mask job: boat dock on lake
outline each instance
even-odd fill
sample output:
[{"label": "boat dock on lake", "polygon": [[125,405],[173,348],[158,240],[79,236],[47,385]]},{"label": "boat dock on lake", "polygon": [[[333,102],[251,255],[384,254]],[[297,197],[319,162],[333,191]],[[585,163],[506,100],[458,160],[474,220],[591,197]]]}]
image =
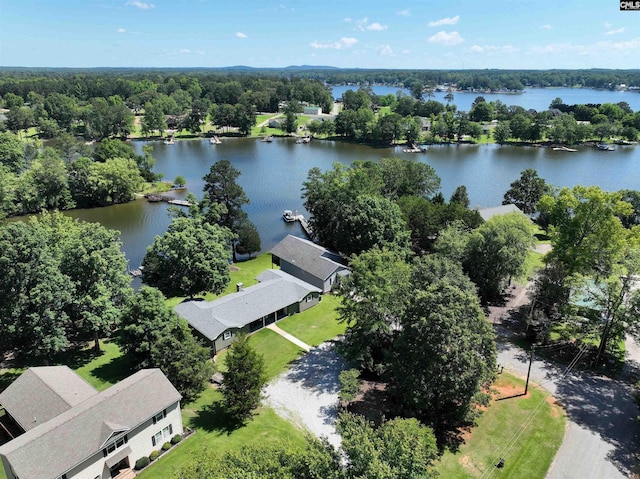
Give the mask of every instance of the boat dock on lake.
[{"label": "boat dock on lake", "polygon": [[283,213],[283,217],[284,221],[289,222],[293,222],[298,221],[302,228],[309,238],[313,239],[314,237],[313,231],[303,214],[298,214],[297,211],[295,213],[290,210],[285,210]]},{"label": "boat dock on lake", "polygon": [[168,201],[169,204],[173,204],[173,205],[189,207],[191,206],[191,203],[185,200],[177,200],[176,199]]}]

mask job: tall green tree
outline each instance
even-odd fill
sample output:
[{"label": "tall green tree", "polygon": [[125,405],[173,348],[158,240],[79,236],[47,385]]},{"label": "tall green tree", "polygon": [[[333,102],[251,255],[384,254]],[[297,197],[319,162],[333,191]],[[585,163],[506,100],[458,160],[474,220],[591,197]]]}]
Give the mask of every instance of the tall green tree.
[{"label": "tall green tree", "polygon": [[266,378],[264,366],[264,359],[249,343],[249,337],[245,334],[239,334],[231,345],[225,358],[226,372],[223,372],[223,384],[222,391],[225,407],[230,416],[240,423],[244,423],[251,418],[253,412],[260,404],[263,388],[266,383]]},{"label": "tall green tree", "polygon": [[72,294],[67,278],[60,272],[57,254],[49,248],[47,236],[35,220],[29,223],[16,222],[0,227],[0,278],[0,343],[5,351],[15,350],[19,356],[28,357],[49,358],[56,353],[67,350],[71,344],[67,332],[69,325],[66,309],[71,300]]},{"label": "tall green tree", "polygon": [[406,416],[419,418],[433,428],[437,438],[444,443],[463,426],[473,424],[478,404],[485,404],[488,398],[483,392],[494,380],[496,356],[495,336],[491,326],[486,320],[474,291],[465,291],[439,280],[420,291],[413,292],[411,301],[403,318],[397,340],[393,343],[393,354],[389,369],[388,390],[397,403],[399,412]]},{"label": "tall green tree", "polygon": [[[247,215],[242,209],[243,204],[249,204],[249,200],[243,189],[236,181],[240,175],[240,171],[236,168],[227,160],[221,160],[212,165],[209,173],[203,178],[205,182],[204,190],[205,196],[203,205],[213,203],[223,205],[226,211],[222,212],[218,220],[218,224],[227,228],[235,234],[239,234],[240,226],[248,220]],[[234,261],[236,260],[236,250],[234,246],[232,253]]]},{"label": "tall green tree", "polygon": [[158,289],[147,286],[143,286],[135,295],[131,295],[123,307],[121,314],[118,342],[123,350],[129,357],[135,368],[146,368],[153,367],[152,351],[159,340],[178,320],[177,316],[165,303],[165,298]]},{"label": "tall green tree", "polygon": [[215,369],[214,365],[211,360],[211,354],[209,349],[200,345],[193,335],[187,322],[179,318],[177,321],[173,322],[170,328],[165,330],[151,350],[151,360],[154,367],[159,367],[184,398],[184,402],[190,402],[205,390]]},{"label": "tall green tree", "polygon": [[161,236],[156,236],[152,245],[148,247],[147,252],[142,262],[145,283],[160,289],[166,296],[187,296],[192,297],[200,293],[211,292],[215,294],[222,292],[229,282],[229,259],[231,255],[230,247],[233,236],[227,228],[203,222],[200,218],[177,217],[173,219],[166,233]]},{"label": "tall green tree", "polygon": [[539,177],[536,170],[532,169],[523,170],[519,179],[511,183],[509,190],[505,193],[503,203],[505,205],[510,204],[514,204],[526,214],[531,215],[536,213],[538,203],[543,196],[550,193],[551,189],[544,179]]},{"label": "tall green tree", "polygon": [[382,250],[376,247],[351,259],[352,274],[344,280],[341,287],[342,297],[339,309],[339,321],[346,323],[345,339],[343,349],[347,358],[358,362],[364,369],[381,373],[386,367],[386,354],[390,349],[394,336],[394,332],[398,329],[408,301],[407,291],[411,290],[411,269],[404,254],[398,251]]},{"label": "tall green tree", "polygon": [[260,252],[261,246],[260,235],[255,225],[247,219],[241,223],[238,229],[238,240],[234,247],[237,254],[247,254],[250,258],[255,253]]},{"label": "tall green tree", "polygon": [[480,296],[485,302],[498,298],[502,294],[505,284],[510,280],[519,276],[525,272],[526,259],[534,243],[534,229],[529,219],[519,213],[511,213],[493,217],[470,234],[466,247],[462,264],[465,270],[473,282],[477,285]]},{"label": "tall green tree", "polygon": [[438,477],[433,465],[438,455],[436,440],[432,430],[415,419],[406,419],[398,418],[383,422],[378,428],[360,416],[342,412],[337,423],[337,428],[342,437],[341,449],[347,458],[345,476],[349,478],[386,479],[409,479]]},{"label": "tall green tree", "polygon": [[564,188],[554,196],[547,195],[540,200],[540,207],[550,222],[548,230],[553,248],[549,258],[557,260],[562,264],[567,276],[577,273],[602,277],[609,276],[614,265],[619,261],[625,250],[627,242],[634,233],[625,229],[619,217],[631,214],[633,206],[621,200],[621,193],[609,193],[596,186],[576,186],[572,189]]}]

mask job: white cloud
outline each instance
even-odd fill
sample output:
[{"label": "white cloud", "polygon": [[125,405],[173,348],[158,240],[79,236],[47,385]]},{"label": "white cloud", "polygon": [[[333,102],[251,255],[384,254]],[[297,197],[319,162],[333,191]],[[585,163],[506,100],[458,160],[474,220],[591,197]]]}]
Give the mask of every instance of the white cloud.
[{"label": "white cloud", "polygon": [[347,23],[352,23],[352,19],[348,17],[347,17],[342,20]]},{"label": "white cloud", "polygon": [[374,31],[382,31],[387,29],[388,27],[377,22],[369,24],[368,17],[365,17],[356,21],[356,28],[360,31],[367,31],[365,30]]},{"label": "white cloud", "polygon": [[609,29],[613,26],[612,25],[611,23],[607,21],[608,22],[604,22],[604,27],[607,29]]},{"label": "white cloud", "polygon": [[540,27],[540,28],[546,30],[551,30],[552,28],[551,24],[545,24]]},{"label": "white cloud", "polygon": [[315,41],[311,42],[310,47],[318,49],[338,49],[350,48],[357,44],[358,40],[352,37],[344,37],[339,40],[334,42],[323,42]]},{"label": "white cloud", "polygon": [[395,56],[395,54],[390,46],[391,45],[385,44],[387,45],[383,45],[378,48],[378,54],[381,56]]},{"label": "white cloud", "polygon": [[464,40],[456,30],[450,33],[440,31],[428,39],[428,42],[433,43],[437,43],[442,44],[448,46],[453,46],[462,43]]},{"label": "white cloud", "polygon": [[511,53],[515,53],[520,51],[519,49],[510,45],[504,45],[500,46],[492,45],[483,45],[483,46],[475,44],[471,47],[471,51],[475,53],[502,53],[506,54]]},{"label": "white cloud", "polygon": [[372,31],[382,31],[387,29],[388,28],[387,25],[381,25],[380,23],[376,22],[366,26],[366,29]]},{"label": "white cloud", "polygon": [[404,16],[411,16],[411,10],[407,8],[407,9],[402,10],[397,12],[397,15]]},{"label": "white cloud", "polygon": [[124,28],[119,28],[115,31],[118,33],[125,33],[128,31]]},{"label": "white cloud", "polygon": [[453,25],[457,24],[460,18],[459,14],[458,16],[444,18],[436,21],[432,21],[428,23],[428,27],[433,27],[445,25]]},{"label": "white cloud", "polygon": [[155,8],[155,4],[149,2],[145,2],[140,0],[131,0],[127,2],[126,1],[125,6],[132,6],[142,10],[146,10],[150,9]]},{"label": "white cloud", "polygon": [[235,34],[236,38],[244,39],[248,37],[248,35],[242,32],[236,32]]},{"label": "white cloud", "polygon": [[619,28],[614,30],[607,31],[606,34],[607,35],[613,35],[621,33],[624,33],[625,29],[624,26],[623,28]]}]

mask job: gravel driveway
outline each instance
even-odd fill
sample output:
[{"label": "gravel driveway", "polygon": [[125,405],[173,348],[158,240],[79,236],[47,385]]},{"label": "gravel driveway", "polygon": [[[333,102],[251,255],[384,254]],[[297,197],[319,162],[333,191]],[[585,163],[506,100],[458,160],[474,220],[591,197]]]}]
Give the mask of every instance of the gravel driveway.
[{"label": "gravel driveway", "polygon": [[338,377],[341,370],[345,368],[345,361],[333,349],[333,343],[324,343],[309,352],[293,363],[290,369],[267,386],[265,390],[266,404],[273,408],[282,417],[293,422],[299,426],[305,428],[318,437],[323,436],[327,437],[330,443],[336,447],[340,446],[340,438],[335,429],[335,421],[338,409],[338,394],[340,387]]}]

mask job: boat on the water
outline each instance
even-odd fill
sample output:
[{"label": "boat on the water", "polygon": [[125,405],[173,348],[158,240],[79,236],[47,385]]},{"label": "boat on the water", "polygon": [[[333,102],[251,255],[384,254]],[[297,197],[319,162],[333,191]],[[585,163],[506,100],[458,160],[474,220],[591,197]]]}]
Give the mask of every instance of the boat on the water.
[{"label": "boat on the water", "polygon": [[210,144],[221,144],[222,142],[218,136],[213,136],[215,137],[210,138]]},{"label": "boat on the water", "polygon": [[597,144],[596,147],[598,150],[607,151],[613,151],[616,149],[612,146],[607,144],[601,143],[599,144]]},{"label": "boat on the water", "polygon": [[295,222],[296,220],[296,215],[290,210],[284,210],[283,214],[283,218],[285,222]]},{"label": "boat on the water", "polygon": [[175,139],[176,138],[172,137],[171,138],[164,141],[164,144],[169,145],[173,145],[175,143]]},{"label": "boat on the water", "polygon": [[261,139],[262,142],[273,142],[273,136],[267,136]]},{"label": "boat on the water", "polygon": [[553,150],[556,151],[561,151],[574,152],[578,151],[575,149],[569,148],[565,146],[561,146],[563,147],[554,147]]},{"label": "boat on the water", "polygon": [[296,143],[300,144],[304,143],[308,143],[311,141],[311,137],[305,136],[307,137],[298,138],[296,141]]}]

